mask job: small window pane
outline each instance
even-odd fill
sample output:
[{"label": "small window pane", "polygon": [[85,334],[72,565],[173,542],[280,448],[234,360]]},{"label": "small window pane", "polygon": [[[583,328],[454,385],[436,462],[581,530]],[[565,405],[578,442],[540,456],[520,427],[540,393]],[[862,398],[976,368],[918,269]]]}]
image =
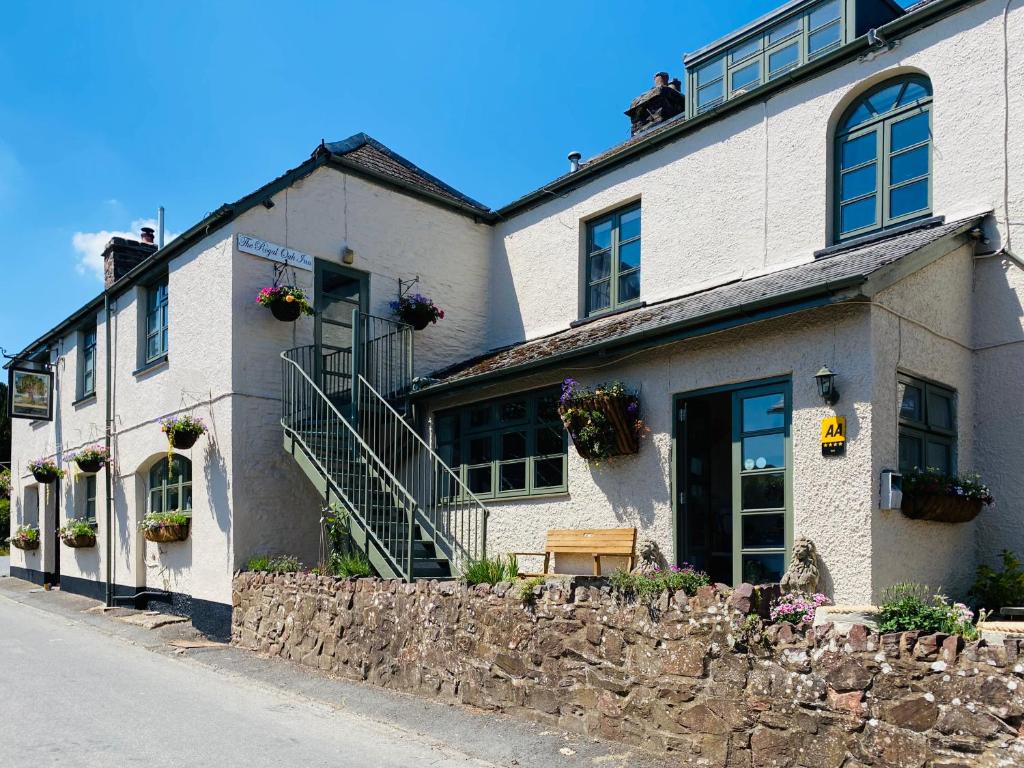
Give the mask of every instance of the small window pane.
[{"label": "small window pane", "polygon": [[810,34],[808,41],[808,50],[811,56],[818,55],[832,49],[837,47],[841,41],[841,27],[838,22]]},{"label": "small window pane", "polygon": [[875,112],[881,115],[886,113],[894,109],[897,100],[902,92],[903,85],[901,81],[887,87],[869,98]]},{"label": "small window pane", "polygon": [[467,484],[471,492],[475,494],[489,494],[492,490],[492,469],[490,465],[483,467],[474,467],[469,469],[467,473]]},{"label": "small window pane", "polygon": [[870,109],[869,102],[866,101],[861,103],[847,119],[842,128],[848,129],[856,126],[874,117],[874,112]]},{"label": "small window pane", "polygon": [[565,449],[564,446],[564,436],[562,428],[545,427],[537,431],[536,438],[537,446],[536,451],[538,455],[545,455],[563,453]]},{"label": "small window pane", "polygon": [[157,513],[163,512],[163,491],[161,487],[152,491],[150,495],[150,508],[152,512]]},{"label": "small window pane", "polygon": [[742,405],[743,431],[748,432],[780,428],[785,425],[785,396],[779,392],[772,394],[743,398]]},{"label": "small window pane", "polygon": [[773,28],[769,34],[769,43],[775,43],[780,41],[801,30],[802,20],[799,16]]},{"label": "small window pane", "polygon": [[564,458],[558,456],[557,458],[541,459],[536,460],[534,464],[534,488],[542,488],[559,487],[564,485]]},{"label": "small window pane", "polygon": [[640,267],[641,249],[639,240],[635,240],[627,244],[623,245],[618,249],[619,255],[619,271],[625,271]]},{"label": "small window pane", "polygon": [[742,547],[747,548],[759,549],[766,548],[780,548],[785,546],[785,516],[781,514],[759,514],[757,515],[744,515],[742,519]]},{"label": "small window pane", "polygon": [[773,474],[747,475],[740,477],[742,510],[773,509],[783,509],[785,505],[785,487],[784,474]]},{"label": "small window pane", "polygon": [[730,62],[735,63],[743,60],[761,50],[761,37],[759,36],[732,49],[730,53]]},{"label": "small window pane", "polygon": [[176,511],[181,509],[179,498],[178,488],[175,484],[174,486],[169,486],[167,490],[167,511]]},{"label": "small window pane", "polygon": [[619,280],[619,292],[618,299],[619,303],[623,303],[634,300],[640,296],[640,275],[638,271],[635,271],[623,276]]},{"label": "small window pane", "polygon": [[450,443],[455,440],[456,432],[456,426],[455,417],[450,415],[436,417],[436,427],[437,441],[440,443]]},{"label": "small window pane", "polygon": [[799,43],[794,43],[774,52],[769,55],[769,62],[768,66],[770,77],[774,77],[799,63]]},{"label": "small window pane", "polygon": [[558,411],[559,399],[557,395],[541,396],[537,402],[537,416],[540,421],[560,421],[560,416]]},{"label": "small window pane", "polygon": [[912,117],[892,123],[890,138],[891,151],[895,152],[925,141],[929,139],[929,116],[927,112],[923,112]]},{"label": "small window pane", "polygon": [[950,474],[952,466],[952,455],[951,446],[947,443],[937,442],[929,440],[927,443],[927,449],[926,464],[928,468],[932,468],[940,470],[943,474]]},{"label": "small window pane", "polygon": [[596,255],[590,257],[590,271],[589,280],[592,282],[602,280],[609,277],[611,268],[611,251],[605,251]]},{"label": "small window pane", "polygon": [[501,459],[505,460],[526,458],[527,454],[527,441],[525,432],[511,432],[509,433],[504,433],[501,438]]},{"label": "small window pane", "polygon": [[928,179],[923,180],[901,187],[892,190],[890,194],[890,217],[895,218],[927,209],[928,205]]},{"label": "small window pane", "polygon": [[591,311],[604,309],[610,307],[610,281],[605,281],[589,287],[589,306]]},{"label": "small window pane", "polygon": [[490,406],[482,406],[484,407],[475,408],[470,411],[469,424],[471,428],[479,428],[487,426],[490,423],[492,410]]},{"label": "small window pane", "polygon": [[843,142],[841,149],[841,168],[848,169],[875,160],[877,156],[877,132],[871,132]]},{"label": "small window pane", "polygon": [[619,238],[620,242],[629,240],[633,238],[638,237],[641,233],[641,210],[637,208],[621,214],[619,222]]},{"label": "small window pane", "polygon": [[841,217],[840,228],[842,233],[848,233],[872,225],[876,222],[876,204],[875,195],[854,203],[843,205],[841,209]]},{"label": "small window pane", "polygon": [[922,389],[902,382],[898,383],[898,395],[900,406],[900,418],[918,422],[923,422],[923,410]]},{"label": "small window pane", "polygon": [[926,145],[892,156],[890,163],[890,183],[895,185],[927,174],[929,170],[929,147]]},{"label": "small window pane", "polygon": [[915,468],[922,468],[922,442],[920,438],[911,435],[901,434],[899,438],[899,467],[900,471],[905,473]]},{"label": "small window pane", "polygon": [[753,62],[731,73],[731,91],[737,91],[750,86],[759,84],[760,80],[760,61],[753,61]]},{"label": "small window pane", "polygon": [[742,578],[744,582],[755,584],[778,583],[781,579],[784,572],[784,556],[781,552],[776,554],[744,554],[742,558]]},{"label": "small window pane", "polygon": [[500,467],[500,491],[504,491],[522,490],[526,488],[526,461],[509,464],[502,464]]},{"label": "small window pane", "polygon": [[611,218],[591,225],[591,251],[606,249],[610,247],[613,227]]},{"label": "small window pane", "polygon": [[922,99],[928,98],[930,95],[929,91],[920,83],[912,81],[908,83],[903,95],[900,97],[899,106],[906,106]]},{"label": "small window pane", "polygon": [[698,107],[706,107],[715,103],[723,98],[724,94],[724,81],[719,81],[703,87],[698,90]]},{"label": "small window pane", "polygon": [[527,406],[525,400],[515,400],[502,403],[499,409],[499,418],[501,422],[506,423],[522,421],[526,419],[527,413]]},{"label": "small window pane", "polygon": [[771,468],[781,468],[785,466],[785,435],[781,433],[742,438],[743,470],[747,471]]},{"label": "small window pane", "polygon": [[720,58],[704,66],[697,70],[697,82],[698,86],[702,86],[716,79],[723,77],[724,59]]},{"label": "small window pane", "polygon": [[479,464],[492,461],[492,439],[489,434],[484,436],[471,439],[470,444],[468,462],[470,464]]},{"label": "small window pane", "polygon": [[876,191],[877,169],[876,162],[842,175],[841,192],[841,199],[845,201],[865,195]]},{"label": "small window pane", "polygon": [[825,3],[815,8],[809,15],[809,29],[814,30],[832,21],[840,19],[840,8],[838,0],[830,0],[830,2]]},{"label": "small window pane", "polygon": [[953,404],[952,399],[930,388],[927,397],[927,420],[930,427],[950,430],[954,429]]}]

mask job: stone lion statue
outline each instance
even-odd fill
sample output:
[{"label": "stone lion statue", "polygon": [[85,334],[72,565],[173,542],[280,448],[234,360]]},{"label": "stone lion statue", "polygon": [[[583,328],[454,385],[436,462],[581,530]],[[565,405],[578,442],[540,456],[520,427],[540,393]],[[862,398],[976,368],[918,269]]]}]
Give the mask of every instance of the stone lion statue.
[{"label": "stone lion statue", "polygon": [[659,570],[664,570],[668,568],[667,562],[656,542],[650,539],[641,539],[637,547],[638,555],[637,562],[632,571],[633,574],[651,575]]},{"label": "stone lion statue", "polygon": [[811,539],[801,538],[795,541],[793,548],[793,555],[789,568],[780,581],[780,585],[783,592],[792,592],[808,594],[814,594],[817,590],[819,575],[816,546]]}]

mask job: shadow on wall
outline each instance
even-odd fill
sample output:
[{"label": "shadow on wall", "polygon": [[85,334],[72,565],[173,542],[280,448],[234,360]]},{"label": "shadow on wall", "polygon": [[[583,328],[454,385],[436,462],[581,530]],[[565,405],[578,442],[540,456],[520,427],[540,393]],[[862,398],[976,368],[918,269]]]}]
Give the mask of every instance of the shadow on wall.
[{"label": "shadow on wall", "polygon": [[[587,463],[595,486],[603,493],[620,523],[632,525],[639,521],[639,528],[650,528],[656,520],[656,505],[671,503],[666,472],[660,467],[653,471],[644,471],[636,465],[638,456],[623,456],[596,465]],[[641,448],[641,454],[645,450],[661,457],[655,446],[648,445]],[[642,482],[637,482],[637,476],[643,478]]]},{"label": "shadow on wall", "polygon": [[[210,430],[207,450],[204,455],[204,464],[203,469],[210,515],[223,535],[223,540],[228,542],[231,529],[231,510],[228,486],[227,467],[215,435],[215,429]],[[233,568],[231,547],[225,547],[226,566],[230,572]]]}]

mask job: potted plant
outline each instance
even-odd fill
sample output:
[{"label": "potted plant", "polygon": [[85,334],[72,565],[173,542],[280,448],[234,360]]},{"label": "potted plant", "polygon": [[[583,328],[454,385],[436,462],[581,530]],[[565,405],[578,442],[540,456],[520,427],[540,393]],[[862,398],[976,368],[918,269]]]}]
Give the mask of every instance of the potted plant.
[{"label": "potted plant", "polygon": [[187,414],[183,415],[166,417],[160,420],[161,430],[166,434],[170,448],[186,450],[192,447],[200,436],[207,432],[207,427],[199,418]]},{"label": "potted plant", "polygon": [[53,483],[58,479],[64,477],[64,471],[57,466],[55,459],[39,458],[29,462],[28,467],[34,478],[39,482],[45,484]]},{"label": "potted plant", "polygon": [[180,512],[148,513],[139,524],[139,528],[146,540],[154,542],[174,542],[187,540],[189,534],[191,518],[187,515]]},{"label": "potted plant", "polygon": [[37,550],[40,545],[40,533],[38,527],[28,524],[18,526],[14,534],[9,540],[14,547],[24,550]]},{"label": "potted plant", "polygon": [[416,330],[422,330],[432,323],[436,324],[439,319],[444,319],[446,313],[434,304],[431,299],[420,294],[401,295],[398,300],[391,302],[390,307],[394,315],[403,322],[411,326]]},{"label": "potted plant", "polygon": [[86,447],[71,455],[71,459],[75,461],[80,470],[84,473],[89,474],[94,474],[100,471],[110,460],[110,454],[108,450],[104,445],[96,445]]},{"label": "potted plant", "polygon": [[626,389],[620,381],[600,385],[591,390],[582,386],[575,380],[567,378],[563,383],[559,406],[560,416],[581,457],[591,461],[598,461],[621,455],[635,454],[639,449],[639,442],[646,428],[640,417],[639,395]]},{"label": "potted plant", "polygon": [[96,535],[93,526],[84,519],[81,518],[77,519],[69,519],[64,526],[60,528],[58,532],[63,543],[67,546],[73,548],[86,548],[95,546],[96,542]]},{"label": "potted plant", "polygon": [[987,486],[982,483],[977,474],[947,475],[935,468],[920,470],[915,468],[903,476],[901,511],[907,517],[913,519],[955,523],[967,522],[977,517],[983,507],[992,503],[993,498]]},{"label": "potted plant", "polygon": [[307,298],[304,289],[294,286],[271,286],[262,288],[257,295],[256,303],[262,306],[269,307],[274,317],[283,322],[292,322],[298,319],[301,314],[313,315],[314,311]]}]

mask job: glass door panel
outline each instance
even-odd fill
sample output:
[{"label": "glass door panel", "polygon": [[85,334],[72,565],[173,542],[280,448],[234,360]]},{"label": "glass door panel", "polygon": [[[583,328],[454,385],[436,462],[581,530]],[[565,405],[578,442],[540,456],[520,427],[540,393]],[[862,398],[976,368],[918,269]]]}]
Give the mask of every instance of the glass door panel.
[{"label": "glass door panel", "polygon": [[344,400],[350,395],[352,383],[353,312],[357,310],[363,310],[367,296],[367,275],[317,260],[316,265],[315,310],[315,342],[318,348],[319,379],[324,392],[330,397]]}]

